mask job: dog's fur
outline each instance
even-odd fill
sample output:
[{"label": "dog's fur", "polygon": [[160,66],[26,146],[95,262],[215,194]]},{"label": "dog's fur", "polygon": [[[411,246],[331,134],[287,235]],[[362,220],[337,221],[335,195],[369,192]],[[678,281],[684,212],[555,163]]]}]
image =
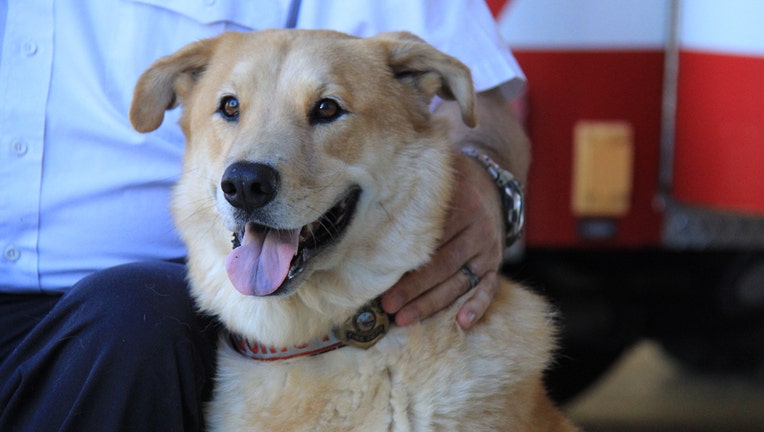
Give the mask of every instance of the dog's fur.
[{"label": "dog's fur", "polygon": [[[437,244],[452,189],[451,151],[446,126],[431,117],[428,106],[434,95],[457,100],[465,124],[475,125],[475,98],[469,71],[464,65],[407,33],[387,33],[366,40],[328,31],[272,30],[245,34],[231,33],[192,44],[152,65],[138,81],[130,114],[134,127],[145,133],[160,126],[165,110],[183,104],[181,125],[187,139],[183,175],[174,193],[173,210],[179,231],[188,246],[190,287],[202,310],[216,314],[229,330],[266,345],[291,346],[322,336],[390,287],[406,272],[426,263]],[[388,335],[370,349],[347,347],[316,356],[273,362],[252,361],[232,349],[227,339],[221,339],[216,391],[207,416],[213,430],[335,431],[482,430],[542,431],[575,429],[548,400],[540,380],[553,348],[551,316],[545,301],[520,286],[505,280],[486,314],[472,329],[463,332],[454,319],[462,301],[412,327],[392,327]],[[353,221],[337,241],[309,262],[297,286],[285,296],[245,296],[231,286],[224,262],[231,249],[231,234],[251,219],[274,228],[295,228],[311,223],[329,209],[354,184],[362,190]],[[227,167],[237,161],[261,162],[274,168],[281,179],[276,197],[256,213],[244,216],[224,199],[220,179]],[[317,123],[309,119],[316,102],[327,97],[337,101],[347,113],[331,122]],[[241,109],[237,121],[227,121],[217,112],[222,95],[236,95]]]}]

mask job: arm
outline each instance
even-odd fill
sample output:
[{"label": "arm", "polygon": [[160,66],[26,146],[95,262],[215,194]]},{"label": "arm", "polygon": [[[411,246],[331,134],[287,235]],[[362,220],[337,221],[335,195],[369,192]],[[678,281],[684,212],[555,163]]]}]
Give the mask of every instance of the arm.
[{"label": "arm", "polygon": [[457,320],[462,328],[468,328],[485,313],[498,288],[498,273],[502,262],[504,245],[504,227],[501,202],[497,187],[484,168],[476,161],[459,153],[463,147],[473,147],[485,152],[522,182],[526,182],[530,159],[530,143],[504,97],[497,88],[477,94],[478,127],[471,129],[462,124],[459,111],[455,104],[441,103],[434,114],[447,118],[451,125],[451,138],[456,151],[455,166],[457,173],[457,185],[452,201],[453,211],[447,220],[442,243],[430,263],[415,271],[407,274],[383,296],[382,306],[389,313],[395,313],[397,325],[410,325],[446,307],[470,289],[469,280],[459,269],[467,263],[480,278],[470,298],[459,310]]}]

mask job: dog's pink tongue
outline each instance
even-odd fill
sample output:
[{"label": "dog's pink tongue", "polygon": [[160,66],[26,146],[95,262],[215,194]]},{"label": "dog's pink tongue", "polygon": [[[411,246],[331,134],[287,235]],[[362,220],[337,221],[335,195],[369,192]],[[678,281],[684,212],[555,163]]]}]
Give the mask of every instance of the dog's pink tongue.
[{"label": "dog's pink tongue", "polygon": [[225,263],[229,278],[236,289],[243,294],[261,296],[268,295],[274,292],[283,282],[287,276],[292,258],[296,255],[298,246],[299,229],[289,230],[276,230],[268,229],[264,231],[256,232],[248,224],[240,246],[234,249],[227,257]]}]

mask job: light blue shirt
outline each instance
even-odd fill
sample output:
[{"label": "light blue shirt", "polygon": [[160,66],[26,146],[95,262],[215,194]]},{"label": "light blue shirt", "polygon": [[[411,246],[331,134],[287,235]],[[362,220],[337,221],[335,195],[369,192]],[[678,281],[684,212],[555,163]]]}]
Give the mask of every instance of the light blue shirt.
[{"label": "light blue shirt", "polygon": [[[158,58],[171,53],[190,42],[226,31],[282,27],[287,23],[290,0],[0,0],[0,221],[0,292],[40,292],[64,290],[93,271],[137,260],[179,258],[186,253],[173,227],[167,207],[171,187],[178,177],[184,137],[176,123],[180,110],[170,111],[158,131],[145,135],[135,132],[127,119],[133,86],[141,72]],[[501,85],[516,93],[524,81],[519,67],[499,37],[487,8],[480,1],[302,0],[296,26],[302,28],[330,28],[367,37],[383,31],[409,30],[471,66],[478,91]]]}]

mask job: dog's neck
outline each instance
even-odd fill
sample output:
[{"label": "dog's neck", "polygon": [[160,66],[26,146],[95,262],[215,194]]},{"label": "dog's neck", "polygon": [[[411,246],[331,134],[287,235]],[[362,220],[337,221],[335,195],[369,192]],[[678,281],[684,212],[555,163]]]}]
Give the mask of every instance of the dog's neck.
[{"label": "dog's neck", "polygon": [[378,297],[361,308],[341,325],[333,329],[326,335],[303,344],[282,347],[268,346],[235,334],[230,334],[230,340],[234,348],[241,354],[250,359],[261,361],[272,361],[292,359],[297,357],[312,356],[324,353],[347,346],[352,346],[365,349],[371,347],[384,337],[389,328],[391,320],[381,307],[381,297]]}]

